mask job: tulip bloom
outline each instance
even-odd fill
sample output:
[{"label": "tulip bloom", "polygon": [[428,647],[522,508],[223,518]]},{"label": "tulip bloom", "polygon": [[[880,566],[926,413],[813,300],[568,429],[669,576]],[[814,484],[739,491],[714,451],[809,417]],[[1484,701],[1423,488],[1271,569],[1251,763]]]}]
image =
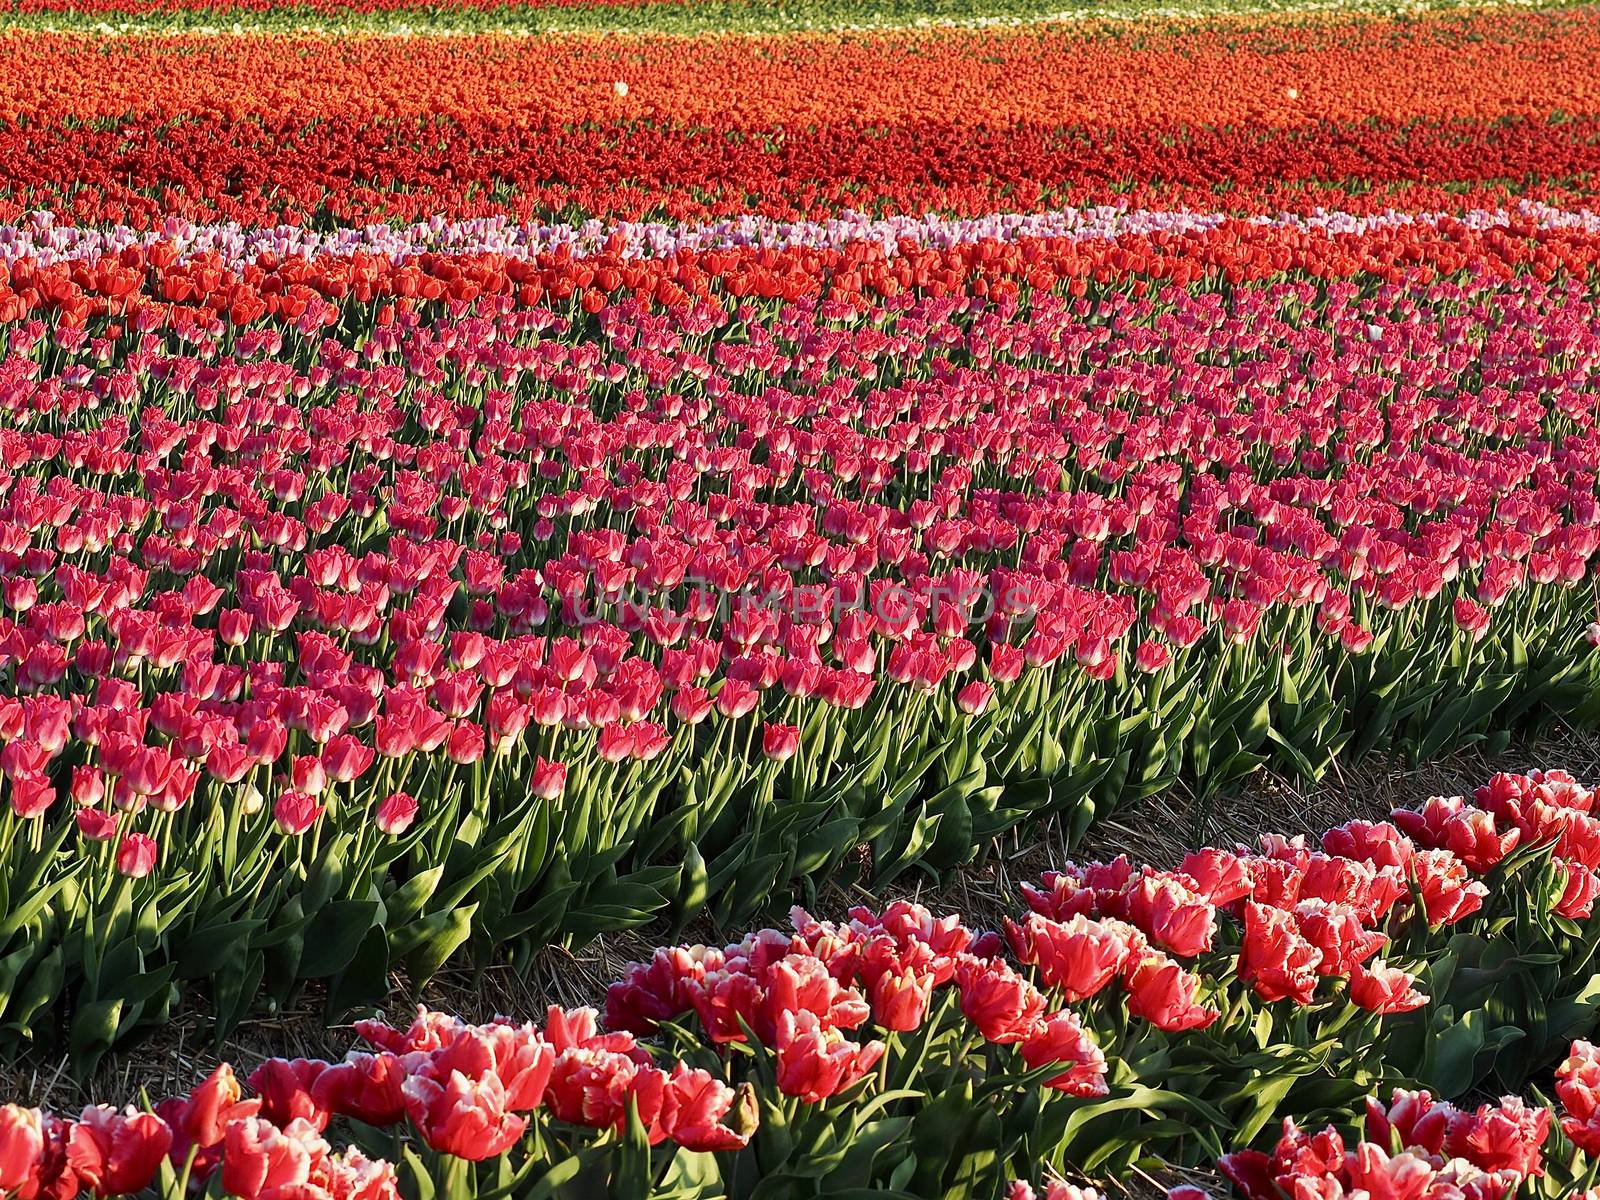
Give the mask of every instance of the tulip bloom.
[{"label": "tulip bloom", "polygon": [[982,681],[972,681],[960,689],[956,695],[957,706],[964,713],[971,716],[980,715],[986,711],[994,696],[994,688],[989,684]]},{"label": "tulip bloom", "polygon": [[432,1149],[471,1161],[481,1161],[502,1156],[521,1138],[528,1120],[507,1110],[504,1084],[492,1071],[473,1081],[459,1071],[452,1071],[442,1082],[425,1075],[413,1075],[403,1083],[406,1112],[424,1140]]},{"label": "tulip bloom", "polygon": [[1356,966],[1350,977],[1350,995],[1352,1000],[1364,1009],[1383,1014],[1408,1012],[1428,1004],[1429,997],[1414,986],[1415,980],[1408,972],[1386,965],[1382,959],[1376,959],[1368,966]]},{"label": "tulip bloom", "polygon": [[94,808],[80,809],[74,816],[80,833],[87,841],[102,842],[112,840],[116,835],[118,824],[118,814]]},{"label": "tulip bloom", "polygon": [[151,1184],[172,1143],[172,1132],[165,1122],[153,1114],[139,1112],[131,1107],[121,1112],[106,1106],[90,1106],[83,1110],[78,1121],[71,1124],[66,1151],[67,1162],[79,1181],[100,1197],[129,1195],[142,1191]]},{"label": "tulip bloom", "polygon": [[273,818],[280,831],[289,836],[300,836],[310,829],[322,814],[323,806],[313,797],[305,793],[290,791],[280,794],[273,807]]},{"label": "tulip bloom", "polygon": [[1075,1002],[1094,995],[1119,975],[1132,949],[1126,926],[1119,928],[1117,922],[1099,923],[1079,915],[1062,924],[1033,913],[1022,926],[1006,922],[1013,949],[1021,961],[1038,965],[1040,980],[1048,986],[1061,988],[1067,1002]]},{"label": "tulip bloom", "polygon": [[861,1045],[850,1041],[835,1029],[824,1028],[815,1013],[809,1011],[793,1012],[786,1011],[779,1018],[776,1031],[777,1081],[780,1090],[807,1103],[817,1103],[844,1090],[866,1075],[883,1055],[885,1047],[882,1042],[874,1041]]},{"label": "tulip bloom", "polygon": [[1068,1069],[1047,1079],[1043,1086],[1079,1097],[1105,1096],[1109,1090],[1104,1077],[1108,1066],[1103,1054],[1074,1013],[1063,1011],[1054,1014],[1042,1021],[1029,1036],[1020,1043],[1021,1054],[1029,1069],[1054,1064],[1065,1065]]},{"label": "tulip bloom", "polygon": [[890,1031],[909,1032],[919,1028],[926,1017],[931,1001],[936,977],[932,971],[920,972],[909,968],[902,970],[884,970],[868,987],[873,1019],[881,1027]]},{"label": "tulip bloom", "polygon": [[1321,953],[1298,932],[1294,915],[1250,901],[1245,907],[1245,932],[1238,965],[1240,979],[1251,984],[1260,998],[1268,1002],[1288,998],[1299,1004],[1309,1004],[1318,980],[1316,969],[1321,962]]},{"label": "tulip bloom", "polygon": [[958,984],[962,1010],[988,1041],[999,1044],[1009,1044],[1019,1042],[1030,1036],[1043,1019],[1045,1003],[1042,994],[1001,960],[983,960],[963,955],[957,961],[955,978]]},{"label": "tulip bloom", "polygon": [[292,1120],[303,1119],[319,1131],[326,1129],[331,1115],[313,1096],[315,1084],[328,1065],[319,1061],[303,1059],[289,1060],[274,1058],[267,1060],[248,1077],[248,1084],[261,1098],[260,1114],[266,1119],[281,1127],[286,1127]]},{"label": "tulip bloom", "polygon": [[216,1146],[232,1123],[254,1117],[260,1108],[260,1099],[243,1100],[240,1086],[230,1066],[224,1062],[184,1099],[168,1099],[157,1104],[156,1111],[173,1132],[172,1158],[181,1162],[192,1146],[203,1150]]},{"label": "tulip bloom", "polygon": [[400,836],[413,824],[418,812],[418,802],[405,792],[396,792],[387,797],[378,807],[374,816],[374,823],[380,831],[389,836]]},{"label": "tulip bloom", "polygon": [[152,872],[158,859],[159,847],[153,838],[141,833],[131,833],[124,837],[116,853],[116,868],[121,874],[136,879],[144,878]]},{"label": "tulip bloom", "polygon": [[799,727],[769,723],[763,727],[763,752],[766,758],[780,763],[792,758],[799,748],[800,734]]},{"label": "tulip bloom", "polygon": [[44,1150],[45,1141],[42,1115],[38,1109],[20,1107],[13,1104],[0,1105],[0,1191],[12,1196],[25,1186],[32,1176]]},{"label": "tulip bloom", "polygon": [[1200,983],[1199,977],[1187,971],[1176,961],[1163,954],[1147,953],[1136,960],[1124,976],[1128,1013],[1149,1021],[1164,1031],[1173,1032],[1207,1028],[1220,1015],[1217,1010],[1196,1004],[1195,996]]},{"label": "tulip bloom", "polygon": [[547,800],[553,800],[561,796],[565,788],[567,776],[567,767],[564,763],[553,762],[540,758],[536,762],[529,788],[535,796]]}]

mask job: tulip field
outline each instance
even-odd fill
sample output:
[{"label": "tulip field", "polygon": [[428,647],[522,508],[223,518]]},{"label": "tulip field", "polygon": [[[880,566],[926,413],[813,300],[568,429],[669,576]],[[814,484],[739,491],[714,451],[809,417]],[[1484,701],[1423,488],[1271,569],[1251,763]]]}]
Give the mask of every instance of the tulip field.
[{"label": "tulip field", "polygon": [[[1600,781],[1526,752],[1600,731],[1600,7],[1221,0],[1184,13],[1136,0],[1066,11],[1045,0],[9,0],[0,25],[0,1083],[0,1200],[127,1196],[253,1200],[1105,1200],[1159,1184],[1175,1200],[1600,1200]],[[1238,821],[1263,778],[1308,790],[1372,762],[1398,772],[1466,754],[1478,786],[1316,823]],[[603,987],[504,1016],[447,1010],[435,989],[623,945]],[[1186,854],[1101,853],[1103,834],[1161,823],[1189,813]],[[215,1070],[135,1069],[173,1026],[202,1027]],[[318,1053],[240,1053],[310,1006]],[[1003,888],[995,916],[962,915],[956,898],[975,879]]]}]

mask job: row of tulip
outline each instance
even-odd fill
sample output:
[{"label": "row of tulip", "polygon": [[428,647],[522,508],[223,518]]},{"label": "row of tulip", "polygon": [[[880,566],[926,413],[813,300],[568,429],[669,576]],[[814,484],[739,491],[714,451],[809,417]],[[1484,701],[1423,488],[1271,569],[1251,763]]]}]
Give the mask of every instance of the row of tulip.
[{"label": "row of tulip", "polygon": [[8,810],[0,821],[0,1005],[10,1037],[63,1039],[85,1065],[206,983],[224,1033],[255,1003],[282,1004],[307,979],[329,979],[334,1009],[379,997],[397,964],[419,981],[464,952],[516,954],[658,919],[749,921],[771,895],[858,863],[874,882],[967,862],[1013,828],[1054,816],[1074,840],[1096,816],[1187,778],[1208,798],[1268,761],[1314,778],[1340,750],[1427,753],[1557,716],[1592,721],[1598,672],[1589,567],[1600,541],[1593,376],[1600,354],[1589,273],[1600,247],[1593,220],[1546,213],[1438,222],[1212,223],[1184,232],[992,236],[926,222],[923,239],[739,245],[685,238],[660,258],[567,241],[460,252],[272,254],[230,263],[229,239],[58,238],[39,225],[0,240],[34,249],[6,267],[0,616],[0,769]]},{"label": "row of tulip", "polygon": [[[988,28],[705,38],[687,55],[678,36],[548,38],[534,55],[518,37],[383,38],[312,34],[100,38],[15,32],[0,41],[0,221],[45,204],[84,224],[190,218],[330,224],[507,214],[523,219],[662,216],[681,221],[748,212],[824,218],[844,209],[986,213],[998,208],[1123,203],[1252,211],[1497,206],[1528,196],[1579,202],[1596,167],[1588,65],[1600,51],[1600,21],[1589,7],[1422,15],[1401,30],[1371,19],[1260,23],[1169,21],[1141,27],[1136,44],[1093,22],[1008,26],[1002,18],[1049,7],[1049,0],[994,0]],[[518,9],[518,20],[536,29],[551,21],[791,25],[858,6],[891,23],[914,9],[936,20],[973,0],[816,1],[784,6],[660,2],[595,9],[563,3]],[[0,20],[103,24],[102,5],[15,0]],[[402,12],[381,0],[372,20],[454,24],[503,19],[471,1]],[[163,6],[164,20],[226,21],[198,0]],[[292,26],[315,7],[273,17]]]},{"label": "row of tulip", "polygon": [[530,55],[525,40],[511,37],[393,39],[283,36],[109,38],[13,33],[0,52],[0,118],[29,121],[283,117],[301,119],[499,119],[510,134],[542,120],[575,124],[628,117],[778,135],[848,116],[865,127],[1077,124],[1099,129],[1286,126],[1523,117],[1558,120],[1587,110],[1600,19],[1586,6],[1423,14],[1401,26],[1365,18],[1283,22],[1153,23],[1140,27],[1137,41],[1107,35],[1106,26],[1072,24],[702,39],[688,55],[674,37],[548,38]]},{"label": "row of tulip", "polygon": [[[185,1179],[242,1200],[297,1196],[426,1197],[999,1195],[1014,1174],[1070,1168],[1115,1172],[1150,1154],[1193,1160],[1254,1139],[1283,1111],[1337,1112],[1384,1084],[1427,1085],[1448,1099],[1477,1087],[1496,1043],[1464,1003],[1487,987],[1492,1011],[1506,1012],[1515,987],[1550,969],[1582,979],[1566,1013],[1559,989],[1545,991],[1550,1006],[1511,1012],[1529,1032],[1515,1062],[1532,1069],[1596,1021],[1593,902],[1600,885],[1600,823],[1594,793],[1559,772],[1497,776],[1469,798],[1434,799],[1385,823],[1352,822],[1326,832],[1319,845],[1272,835],[1255,848],[1197,850],[1174,871],[1116,862],[1069,865],[1025,890],[1029,915],[988,934],[905,901],[829,924],[796,909],[790,933],[766,929],[729,946],[660,949],[608,989],[603,1032],[596,1011],[549,1009],[542,1027],[501,1018],[479,1026],[423,1009],[406,1029],[369,1019],[355,1025],[368,1046],[339,1062],[270,1059],[251,1073],[248,1100],[225,1065],[185,1098],[143,1112],[92,1106],[74,1120],[11,1105],[0,1110],[0,1189],[23,1196],[183,1194]],[[1489,1172],[1516,1162],[1530,1176],[1537,1144],[1510,1106],[1418,1113],[1414,1097],[1385,1118],[1423,1145],[1436,1133]],[[1331,1143],[1294,1136],[1282,1163],[1249,1153],[1226,1160],[1237,1174],[1344,1169]],[[1586,1137],[1581,1096],[1600,1066],[1571,1062],[1561,1070],[1572,1138]],[[1498,945],[1499,970],[1480,969],[1478,945]],[[1078,1200],[1093,1193],[1058,1185],[1048,1194]],[[352,1145],[331,1154],[330,1132]]]},{"label": "row of tulip", "polygon": [[500,116],[436,117],[425,122],[266,114],[248,118],[188,116],[177,122],[143,116],[85,126],[76,120],[30,121],[0,130],[0,220],[17,220],[34,208],[56,209],[80,224],[119,222],[159,227],[170,217],[255,224],[284,221],[309,227],[420,220],[442,210],[462,219],[505,214],[518,220],[657,217],[681,222],[756,212],[774,217],[828,216],[843,210],[990,213],[998,206],[1027,209],[1098,204],[1207,209],[1221,204],[1238,213],[1361,206],[1365,211],[1494,208],[1531,196],[1582,203],[1585,181],[1600,165],[1595,116],[1554,121],[1539,117],[1425,121],[1408,118],[1284,126],[1147,125],[1128,128],[1041,122],[987,126],[921,123],[869,128],[841,120],[773,130],[647,120],[629,114],[580,125],[541,116],[509,136]]},{"label": "row of tulip", "polygon": [[[1512,1195],[1553,1200],[1600,1200],[1600,1056],[1600,1047],[1579,1039],[1555,1071],[1555,1105],[1508,1096],[1468,1112],[1423,1090],[1393,1089],[1387,1102],[1376,1095],[1367,1097],[1364,1113],[1343,1129],[1330,1124],[1318,1133],[1307,1132],[1292,1118],[1284,1118],[1281,1136],[1271,1151],[1237,1150],[1219,1160],[1222,1172],[1244,1200],[1272,1200],[1309,1196],[1339,1200],[1345,1196],[1416,1197],[1420,1200],[1501,1200]],[[1171,1189],[1168,1200],[1212,1200],[1207,1190],[1193,1185]]]}]

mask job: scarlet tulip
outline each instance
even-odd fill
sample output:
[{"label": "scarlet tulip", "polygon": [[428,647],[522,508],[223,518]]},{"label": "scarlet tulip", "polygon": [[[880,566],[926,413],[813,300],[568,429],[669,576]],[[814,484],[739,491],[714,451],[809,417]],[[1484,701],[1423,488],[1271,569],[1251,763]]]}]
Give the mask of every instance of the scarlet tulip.
[{"label": "scarlet tulip", "polygon": [[1174,1032],[1206,1028],[1220,1015],[1217,1010],[1197,1004],[1194,998],[1201,980],[1165,954],[1145,953],[1132,962],[1126,971],[1124,985],[1127,991],[1127,1009],[1130,1014],[1149,1021],[1165,1031]]},{"label": "scarlet tulip", "polygon": [[1414,986],[1415,980],[1410,974],[1398,968],[1390,967],[1381,959],[1375,959],[1369,965],[1355,967],[1350,976],[1350,998],[1363,1009],[1384,1014],[1408,1012],[1427,1004],[1429,997]]},{"label": "scarlet tulip", "polygon": [[988,1041],[998,1044],[1017,1043],[1032,1035],[1043,1019],[1045,1002],[1042,994],[1000,959],[985,960],[963,955],[957,959],[955,977],[959,988],[962,1011]]},{"label": "scarlet tulip", "polygon": [[1022,1057],[1030,1070],[1053,1064],[1066,1065],[1068,1069],[1045,1080],[1044,1086],[1078,1097],[1104,1096],[1109,1091],[1104,1077],[1108,1066],[1103,1054],[1074,1013],[1060,1011],[1046,1018],[1019,1044]]},{"label": "scarlet tulip", "polygon": [[280,1127],[287,1127],[291,1120],[303,1119],[319,1131],[326,1129],[331,1113],[314,1098],[315,1083],[329,1064],[318,1061],[303,1059],[288,1060],[269,1058],[249,1076],[248,1083],[261,1099],[260,1115]]},{"label": "scarlet tulip", "polygon": [[380,831],[387,835],[397,837],[404,833],[413,823],[418,813],[418,802],[405,792],[394,792],[379,804],[374,816],[374,823]]},{"label": "scarlet tulip", "polygon": [[164,1121],[152,1114],[137,1112],[131,1107],[121,1112],[106,1106],[90,1106],[83,1110],[78,1121],[71,1124],[66,1151],[67,1162],[79,1181],[100,1197],[131,1195],[142,1191],[151,1184],[172,1143],[172,1132]]},{"label": "scarlet tulip", "polygon": [[44,1151],[45,1141],[42,1115],[39,1110],[8,1104],[0,1107],[0,1190],[9,1196],[18,1193],[31,1179]]},{"label": "scarlet tulip", "polygon": [[153,838],[141,833],[132,833],[123,837],[116,854],[116,868],[121,874],[136,879],[144,878],[154,871],[160,848]]},{"label": "scarlet tulip", "polygon": [[1251,984],[1259,997],[1268,1002],[1288,998],[1301,1005],[1310,1003],[1318,978],[1316,970],[1321,962],[1321,952],[1300,934],[1293,914],[1249,901],[1245,907],[1245,932],[1238,967],[1240,979]]},{"label": "scarlet tulip", "polygon": [[777,1056],[777,1083],[780,1090],[807,1103],[817,1103],[844,1090],[866,1075],[883,1055],[886,1046],[877,1040],[860,1045],[850,1041],[835,1029],[825,1028],[814,1012],[784,1012],[778,1019],[774,1043]]},{"label": "scarlet tulip", "polygon": [[288,836],[301,836],[314,825],[323,812],[323,806],[311,796],[300,792],[288,791],[281,794],[273,804],[273,818],[279,830]]},{"label": "scarlet tulip", "polygon": [[473,1081],[458,1071],[452,1071],[442,1082],[425,1075],[411,1075],[403,1084],[406,1112],[424,1140],[432,1149],[471,1161],[482,1161],[503,1155],[520,1139],[527,1125],[526,1119],[507,1110],[505,1086],[492,1071]]}]

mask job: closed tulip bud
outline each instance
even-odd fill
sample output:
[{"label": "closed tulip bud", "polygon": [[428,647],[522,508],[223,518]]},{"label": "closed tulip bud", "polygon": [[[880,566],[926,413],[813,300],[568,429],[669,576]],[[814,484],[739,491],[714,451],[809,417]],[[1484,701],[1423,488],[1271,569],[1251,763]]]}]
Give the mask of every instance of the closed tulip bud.
[{"label": "closed tulip bud", "polygon": [[56,801],[56,791],[48,776],[41,774],[20,774],[12,779],[10,797],[11,807],[18,817],[25,819],[41,818]]},{"label": "closed tulip bud", "polygon": [[793,757],[799,748],[800,732],[797,727],[770,723],[763,727],[763,753],[769,759],[776,762],[784,762]]},{"label": "closed tulip bud", "polygon": [[536,796],[546,800],[553,800],[561,796],[565,788],[567,776],[567,767],[564,763],[554,762],[539,757],[535,766],[530,784],[530,791]]},{"label": "closed tulip bud", "polygon": [[680,689],[673,697],[670,707],[675,718],[686,724],[698,724],[708,716],[712,708],[712,702],[706,690],[697,686],[689,686]]},{"label": "closed tulip bud", "polygon": [[1162,643],[1152,640],[1146,640],[1137,647],[1134,654],[1134,665],[1140,672],[1149,674],[1157,672],[1167,666],[1171,658],[1170,650]]},{"label": "closed tulip bud", "polygon": [[328,781],[326,770],[321,759],[314,755],[301,755],[294,758],[291,768],[291,782],[294,790],[314,795],[320,794],[326,786]]},{"label": "closed tulip bud", "polygon": [[274,819],[280,830],[287,835],[298,836],[308,831],[321,815],[322,807],[313,797],[302,792],[288,791],[280,795],[273,807]]},{"label": "closed tulip bud", "polygon": [[83,808],[76,813],[76,821],[80,834],[87,840],[95,842],[105,842],[113,839],[117,830],[118,814],[94,808]]},{"label": "closed tulip bud", "polygon": [[414,823],[418,810],[418,802],[406,792],[396,792],[385,799],[379,806],[374,818],[374,823],[385,835],[398,836],[403,833]]},{"label": "closed tulip bud", "polygon": [[715,698],[715,707],[722,716],[731,719],[736,719],[746,715],[756,708],[760,699],[760,693],[748,683],[738,679],[729,678],[724,681]]},{"label": "closed tulip bud", "polygon": [[38,601],[38,587],[34,580],[26,577],[12,576],[5,581],[3,592],[5,606],[16,612],[21,613],[31,610]]},{"label": "closed tulip bud", "polygon": [[982,714],[988,707],[994,697],[994,688],[984,681],[973,681],[961,688],[956,695],[956,703],[963,713],[974,716]]},{"label": "closed tulip bud", "polygon": [[249,613],[239,609],[227,609],[218,614],[218,634],[221,641],[226,645],[233,647],[242,646],[249,638],[253,628],[253,617]]},{"label": "closed tulip bud", "polygon": [[152,872],[157,862],[159,847],[153,838],[141,833],[132,833],[123,838],[116,855],[116,868],[123,875],[136,879],[144,878]]},{"label": "closed tulip bud", "polygon": [[43,1117],[38,1109],[7,1104],[0,1107],[0,1191],[9,1196],[14,1195],[30,1181],[43,1153],[45,1144]]},{"label": "closed tulip bud", "polygon": [[73,769],[70,793],[74,802],[83,807],[95,807],[102,803],[106,794],[104,774],[97,768],[79,765]]},{"label": "closed tulip bud", "polygon": [[1585,639],[1590,646],[1595,647],[1600,647],[1600,622],[1592,622],[1587,625],[1585,629]]},{"label": "closed tulip bud", "polygon": [[470,765],[482,759],[485,752],[485,738],[482,728],[475,723],[468,721],[458,721],[451,730],[445,746],[446,755],[453,762],[459,765]]},{"label": "closed tulip bud", "polygon": [[1374,639],[1374,634],[1366,629],[1353,623],[1348,623],[1340,633],[1340,643],[1346,653],[1356,656],[1363,655],[1370,647]]}]

